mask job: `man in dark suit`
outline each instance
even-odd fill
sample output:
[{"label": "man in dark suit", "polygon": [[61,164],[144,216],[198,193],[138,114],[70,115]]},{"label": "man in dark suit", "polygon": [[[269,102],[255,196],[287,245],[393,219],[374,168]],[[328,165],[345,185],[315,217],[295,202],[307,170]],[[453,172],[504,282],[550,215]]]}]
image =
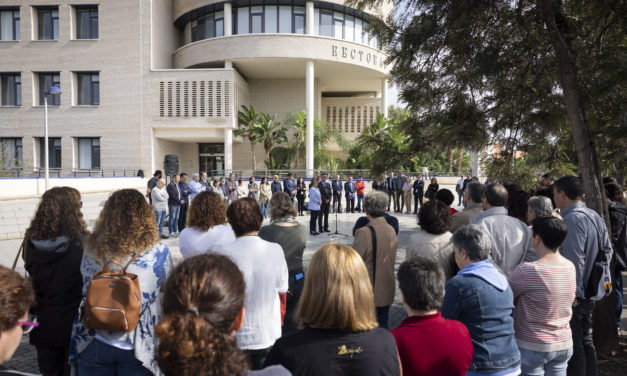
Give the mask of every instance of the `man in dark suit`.
[{"label": "man in dark suit", "polygon": [[424,180],[423,180],[421,175],[418,175],[416,180],[414,182],[412,188],[413,188],[414,202],[414,212],[412,213],[416,214],[418,210],[419,207],[418,204],[419,201],[421,207],[423,203],[424,189]]},{"label": "man in dark suit", "polygon": [[296,183],[293,179],[293,175],[290,171],[290,173],[288,173],[287,177],[283,182],[283,191],[287,193],[289,196],[293,204],[294,202],[296,191]]},{"label": "man in dark suit", "polygon": [[[341,198],[343,189],[343,185],[340,179],[340,175],[336,175],[335,179],[332,183],[333,197],[333,212],[338,211],[336,212],[341,213]],[[336,202],[337,204],[337,210],[336,207]]]},{"label": "man in dark suit", "polygon": [[347,214],[349,211],[354,214],[354,208],[356,192],[356,186],[354,182],[352,177],[349,177],[347,182],[344,184],[344,188],[346,200],[346,210]]},{"label": "man in dark suit", "polygon": [[279,192],[282,192],[282,186],[280,182],[279,183],[279,179],[278,175],[274,175],[273,177],[273,181],[271,184],[271,189],[272,195],[274,195]]},{"label": "man in dark suit", "polygon": [[184,202],[181,191],[179,187],[180,176],[178,174],[173,176],[171,181],[168,185],[166,189],[169,197],[168,199],[169,221],[168,223],[169,235],[170,238],[177,237],[179,232],[178,227],[178,222],[180,211],[180,207]]},{"label": "man in dark suit", "polygon": [[321,199],[320,212],[318,218],[318,224],[319,232],[330,232],[328,224],[328,219],[332,196],[332,191],[331,184],[327,181],[328,177],[328,174],[322,174],[320,184],[319,182],[318,188],[321,194]]},{"label": "man in dark suit", "polygon": [[399,172],[397,177],[394,180],[394,185],[395,207],[395,211],[402,213],[403,205],[404,207],[403,186],[407,179],[404,177],[402,172]]},{"label": "man in dark suit", "polygon": [[182,231],[185,227],[186,222],[187,218],[187,210],[189,206],[189,201],[190,189],[187,183],[187,173],[181,173],[180,176],[179,187],[181,194],[183,203],[180,206],[180,210],[178,224],[178,232]]},{"label": "man in dark suit", "polygon": [[395,182],[394,173],[390,172],[388,177],[385,180],[385,184],[387,191],[386,191],[388,195],[388,209],[386,210],[390,211],[390,202],[394,201],[394,212],[398,211],[396,200],[394,200],[393,200],[394,196],[395,186]]}]

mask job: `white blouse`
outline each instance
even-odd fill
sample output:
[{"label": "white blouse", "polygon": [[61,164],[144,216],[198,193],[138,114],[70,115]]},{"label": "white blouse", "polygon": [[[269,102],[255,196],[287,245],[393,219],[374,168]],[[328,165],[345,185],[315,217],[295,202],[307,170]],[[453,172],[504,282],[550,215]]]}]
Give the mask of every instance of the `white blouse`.
[{"label": "white blouse", "polygon": [[217,225],[204,232],[192,227],[187,227],[181,231],[179,238],[179,243],[180,251],[184,259],[200,254],[214,252],[218,248],[235,240],[235,235],[230,225],[226,224],[222,225]]}]

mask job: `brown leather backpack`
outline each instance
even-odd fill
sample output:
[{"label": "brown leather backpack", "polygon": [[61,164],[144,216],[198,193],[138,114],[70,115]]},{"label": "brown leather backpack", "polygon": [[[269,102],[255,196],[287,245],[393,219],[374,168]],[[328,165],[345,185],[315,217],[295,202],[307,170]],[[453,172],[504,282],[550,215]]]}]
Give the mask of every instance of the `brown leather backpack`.
[{"label": "brown leather backpack", "polygon": [[[84,323],[86,328],[130,332],[134,331],[141,315],[142,296],[138,276],[134,274],[125,272],[127,268],[139,256],[137,252],[125,267],[121,264],[114,260],[107,260],[103,258],[104,266],[102,271],[95,273],[93,278],[89,284],[84,309],[85,307]],[[122,271],[110,270],[108,265],[112,262],[122,267]]]}]

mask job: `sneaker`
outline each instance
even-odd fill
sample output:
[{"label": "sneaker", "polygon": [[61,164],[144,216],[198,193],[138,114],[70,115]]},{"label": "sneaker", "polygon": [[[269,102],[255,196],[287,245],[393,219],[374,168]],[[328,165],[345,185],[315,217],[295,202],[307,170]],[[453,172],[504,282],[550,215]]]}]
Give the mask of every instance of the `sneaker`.
[{"label": "sneaker", "polygon": [[174,238],[175,237],[175,233],[171,233],[167,236],[170,238]]},{"label": "sneaker", "polygon": [[174,235],[175,238],[178,238],[180,234],[179,232],[175,232]]},{"label": "sneaker", "polygon": [[163,239],[168,239],[168,236],[163,234],[160,234],[160,238]]}]

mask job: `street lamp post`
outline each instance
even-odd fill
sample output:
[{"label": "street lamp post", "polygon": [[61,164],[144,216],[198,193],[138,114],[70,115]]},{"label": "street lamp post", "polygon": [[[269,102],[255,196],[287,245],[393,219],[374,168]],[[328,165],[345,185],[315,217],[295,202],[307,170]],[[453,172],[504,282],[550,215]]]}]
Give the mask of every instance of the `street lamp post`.
[{"label": "street lamp post", "polygon": [[48,95],[59,95],[63,92],[56,86],[51,86],[48,91],[44,91],[44,127],[45,125],[44,134],[44,142],[45,164],[45,191],[47,191],[49,186],[49,154],[48,133],[48,129],[47,106],[48,102],[47,99]]}]

